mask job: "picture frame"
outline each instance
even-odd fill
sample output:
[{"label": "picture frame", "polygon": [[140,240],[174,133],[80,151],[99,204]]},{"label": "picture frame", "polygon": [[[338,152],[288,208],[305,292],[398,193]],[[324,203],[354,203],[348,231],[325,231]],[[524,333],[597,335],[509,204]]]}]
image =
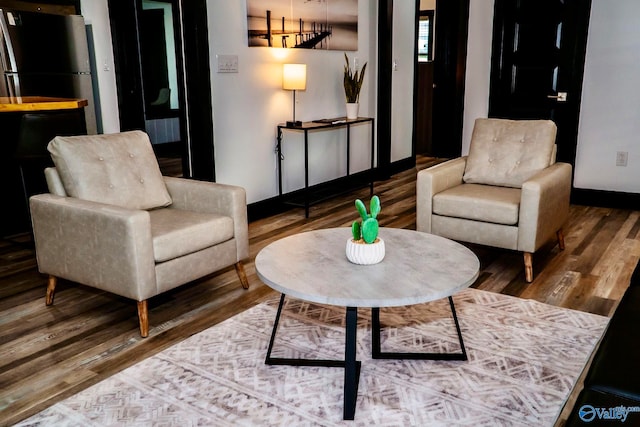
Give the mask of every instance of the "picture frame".
[{"label": "picture frame", "polygon": [[294,48],[324,50],[354,51],[358,49],[358,0],[247,0],[248,46],[253,47]]}]

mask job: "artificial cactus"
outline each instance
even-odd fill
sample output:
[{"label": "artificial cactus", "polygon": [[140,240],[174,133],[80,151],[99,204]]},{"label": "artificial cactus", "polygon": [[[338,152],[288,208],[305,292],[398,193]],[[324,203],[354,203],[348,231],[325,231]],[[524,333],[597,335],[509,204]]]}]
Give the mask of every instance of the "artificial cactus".
[{"label": "artificial cactus", "polygon": [[359,213],[362,219],[354,221],[352,225],[352,233],[354,241],[362,239],[367,244],[373,243],[377,239],[379,228],[377,217],[381,209],[380,202],[378,196],[373,196],[370,202],[370,213],[367,213],[366,205],[358,198],[355,202],[356,209]]},{"label": "artificial cactus", "polygon": [[361,237],[361,231],[360,222],[356,221],[355,220],[352,224],[352,232],[353,240],[359,240]]}]

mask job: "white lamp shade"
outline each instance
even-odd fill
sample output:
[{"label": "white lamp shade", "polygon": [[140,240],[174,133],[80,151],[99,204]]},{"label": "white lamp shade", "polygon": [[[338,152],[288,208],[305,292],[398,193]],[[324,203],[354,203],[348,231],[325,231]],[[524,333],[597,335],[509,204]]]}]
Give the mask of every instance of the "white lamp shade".
[{"label": "white lamp shade", "polygon": [[283,73],[282,88],[286,90],[306,90],[306,64],[283,64]]}]

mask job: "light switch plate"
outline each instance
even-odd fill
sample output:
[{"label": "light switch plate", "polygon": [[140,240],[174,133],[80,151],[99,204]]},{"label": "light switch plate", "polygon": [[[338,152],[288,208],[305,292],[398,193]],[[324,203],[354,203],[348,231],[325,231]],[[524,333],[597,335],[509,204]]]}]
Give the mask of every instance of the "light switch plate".
[{"label": "light switch plate", "polygon": [[618,151],[616,154],[616,166],[620,166],[625,167],[627,166],[628,158],[628,152],[624,151]]},{"label": "light switch plate", "polygon": [[217,73],[238,73],[238,55],[216,55],[217,61]]}]

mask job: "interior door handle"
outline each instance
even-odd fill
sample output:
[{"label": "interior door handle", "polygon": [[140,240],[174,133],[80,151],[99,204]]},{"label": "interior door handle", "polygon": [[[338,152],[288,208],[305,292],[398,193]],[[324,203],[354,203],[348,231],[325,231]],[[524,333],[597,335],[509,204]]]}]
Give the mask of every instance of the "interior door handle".
[{"label": "interior door handle", "polygon": [[558,94],[556,95],[548,95],[547,98],[551,99],[555,99],[559,102],[566,102],[567,100],[567,92],[558,92]]}]

